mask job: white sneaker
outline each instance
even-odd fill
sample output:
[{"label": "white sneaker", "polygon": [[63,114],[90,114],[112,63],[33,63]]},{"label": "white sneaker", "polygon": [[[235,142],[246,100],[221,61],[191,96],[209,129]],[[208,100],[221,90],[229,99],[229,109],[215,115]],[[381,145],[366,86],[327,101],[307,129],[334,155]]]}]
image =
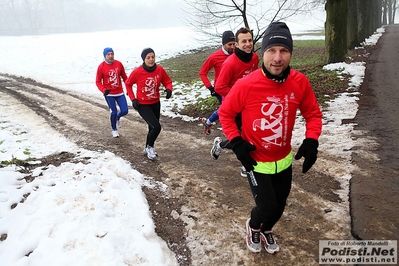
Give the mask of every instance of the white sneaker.
[{"label": "white sneaker", "polygon": [[213,147],[212,147],[210,152],[211,156],[214,160],[217,160],[222,150],[221,146],[220,148],[221,139],[220,137],[216,137],[214,140],[214,142]]},{"label": "white sneaker", "polygon": [[265,248],[266,251],[271,254],[275,254],[275,253],[279,252],[280,249],[276,239],[273,236],[273,235],[272,231],[264,231],[262,234],[262,243],[264,244]]},{"label": "white sneaker", "polygon": [[252,229],[249,224],[250,220],[250,218],[249,218],[246,223],[247,236],[246,237],[246,242],[248,249],[252,252],[257,253],[261,252],[262,247],[261,238],[261,230],[259,229]]},{"label": "white sneaker", "polygon": [[116,126],[118,129],[122,127],[121,121],[119,120],[117,120],[116,125]]},{"label": "white sneaker", "polygon": [[242,177],[247,177],[247,172],[244,166],[242,166],[241,169],[240,173]]},{"label": "white sneaker", "polygon": [[153,147],[149,146],[146,147],[147,157],[151,160],[155,160],[157,156],[155,151]]},{"label": "white sneaker", "polygon": [[[143,152],[144,155],[147,155],[147,152],[146,147],[144,147]],[[157,152],[154,150],[156,156],[157,156]]]},{"label": "white sneaker", "polygon": [[113,130],[112,132],[112,136],[115,138],[119,137],[120,136],[117,130]]}]

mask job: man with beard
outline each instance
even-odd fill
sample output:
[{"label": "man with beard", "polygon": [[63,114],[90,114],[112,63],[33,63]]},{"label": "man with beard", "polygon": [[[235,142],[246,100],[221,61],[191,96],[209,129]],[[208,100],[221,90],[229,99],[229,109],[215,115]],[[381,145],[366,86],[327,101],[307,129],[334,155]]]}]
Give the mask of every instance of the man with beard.
[{"label": "man with beard", "polygon": [[[128,113],[128,107],[121,80],[126,81],[127,77],[124,67],[120,61],[114,59],[114,52],[112,48],[108,47],[103,50],[104,60],[98,67],[96,77],[96,84],[98,88],[103,94],[110,110],[110,117],[112,132],[112,136],[115,138],[120,136],[117,129],[121,127],[120,118]],[[116,104],[120,105],[119,106],[119,112],[118,112]]]},{"label": "man with beard", "polygon": [[[272,254],[281,250],[273,234],[272,230],[283,214],[291,188],[292,178],[292,162],[293,158],[291,144],[292,134],[298,110],[304,118],[306,126],[305,138],[294,158],[297,160],[305,157],[301,172],[306,173],[317,160],[318,142],[322,127],[322,113],[310,83],[304,74],[289,68],[293,49],[293,40],[289,29],[284,22],[272,22],[266,30],[262,43],[262,49],[263,63],[261,68],[236,82],[219,109],[220,121],[224,132],[230,141],[232,148],[238,159],[248,172],[247,177],[256,206],[252,208],[250,217],[246,223],[247,236],[246,241],[249,250],[256,253],[260,252],[263,244],[267,252]],[[242,117],[242,127],[239,131],[234,120],[239,112]]]}]

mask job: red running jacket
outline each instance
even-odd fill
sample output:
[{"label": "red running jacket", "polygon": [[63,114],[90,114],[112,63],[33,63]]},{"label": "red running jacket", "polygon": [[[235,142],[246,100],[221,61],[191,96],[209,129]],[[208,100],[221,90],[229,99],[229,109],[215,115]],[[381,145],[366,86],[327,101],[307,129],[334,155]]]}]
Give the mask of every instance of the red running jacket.
[{"label": "red running jacket", "polygon": [[[131,100],[137,99],[140,104],[152,104],[156,103],[160,101],[160,90],[159,90],[161,83],[166,89],[170,89],[172,92],[172,81],[162,66],[157,65],[155,70],[153,72],[149,72],[144,69],[142,65],[132,71],[125,83],[128,95]],[[135,83],[137,86],[136,96],[134,93],[132,87]]]},{"label": "red running jacket", "polygon": [[242,130],[241,134],[242,138],[256,147],[256,150],[251,152],[251,156],[258,162],[274,162],[284,158],[292,151],[291,142],[297,111],[299,109],[306,122],[306,138],[312,138],[318,140],[321,133],[322,125],[322,114],[311,86],[306,76],[299,72],[291,69],[290,73],[285,82],[279,83],[268,78],[264,75],[261,68],[237,81],[227,96],[223,101],[219,109],[219,118],[222,125],[222,130],[229,140],[231,140],[240,135],[235,122],[235,118],[238,113],[241,113],[242,119]]},{"label": "red running jacket", "polygon": [[215,84],[218,78],[223,62],[227,59],[229,55],[224,52],[222,48],[215,52],[208,56],[208,57],[202,66],[199,73],[199,77],[200,77],[203,83],[206,88],[212,86],[212,85],[208,77],[209,70],[210,71],[213,67],[214,71],[214,84]]},{"label": "red running jacket", "polygon": [[98,67],[96,77],[96,84],[99,90],[103,93],[106,89],[110,89],[110,94],[113,95],[123,94],[123,90],[121,78],[125,82],[127,78],[126,72],[125,74],[125,69],[121,62],[117,60],[113,60],[115,61],[111,64],[107,64],[104,60]]},{"label": "red running jacket", "polygon": [[258,69],[259,59],[258,55],[255,53],[253,53],[252,60],[248,62],[244,62],[239,59],[235,53],[227,58],[223,64],[218,78],[215,84],[215,92],[224,97],[228,94],[231,88],[237,80],[242,78],[246,76],[257,69]]}]

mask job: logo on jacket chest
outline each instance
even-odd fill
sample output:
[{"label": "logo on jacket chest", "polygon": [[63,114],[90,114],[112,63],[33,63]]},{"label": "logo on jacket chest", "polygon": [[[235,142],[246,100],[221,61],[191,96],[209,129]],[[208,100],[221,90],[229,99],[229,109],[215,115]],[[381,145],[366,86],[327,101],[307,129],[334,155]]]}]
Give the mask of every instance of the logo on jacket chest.
[{"label": "logo on jacket chest", "polygon": [[286,96],[282,99],[274,96],[272,97],[267,97],[267,102],[262,104],[261,109],[261,113],[263,117],[254,120],[251,128],[255,131],[259,130],[263,131],[262,136],[262,146],[267,149],[271,147],[271,145],[280,146],[285,145],[286,133],[284,129],[288,128],[286,127],[288,116],[288,97]]},{"label": "logo on jacket chest", "polygon": [[145,92],[148,98],[156,98],[158,97],[157,92],[158,82],[157,76],[153,77],[148,77],[145,81],[145,85],[143,88],[143,92]]},{"label": "logo on jacket chest", "polygon": [[112,87],[114,87],[118,86],[119,82],[118,82],[119,80],[117,72],[118,74],[120,69],[116,68],[114,69],[109,70],[109,74],[108,72],[109,78],[109,82]]}]

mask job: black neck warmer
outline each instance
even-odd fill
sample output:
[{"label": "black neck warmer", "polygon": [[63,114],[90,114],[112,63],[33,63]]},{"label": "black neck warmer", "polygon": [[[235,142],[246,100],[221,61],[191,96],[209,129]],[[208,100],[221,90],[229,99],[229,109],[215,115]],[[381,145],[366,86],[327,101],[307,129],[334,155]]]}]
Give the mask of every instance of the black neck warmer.
[{"label": "black neck warmer", "polygon": [[252,51],[251,53],[247,53],[243,51],[236,47],[235,49],[234,47],[234,52],[241,61],[246,62],[250,62],[252,59],[253,55]]},{"label": "black neck warmer", "polygon": [[276,76],[272,74],[265,68],[264,64],[262,64],[262,69],[265,76],[271,80],[275,81],[280,83],[285,82],[288,77],[290,73],[290,66],[289,66],[283,71],[282,76]]},{"label": "black neck warmer", "polygon": [[142,66],[144,69],[145,70],[148,72],[152,72],[155,71],[157,65],[156,64],[155,62],[154,66],[150,67],[148,66],[143,62]]}]

